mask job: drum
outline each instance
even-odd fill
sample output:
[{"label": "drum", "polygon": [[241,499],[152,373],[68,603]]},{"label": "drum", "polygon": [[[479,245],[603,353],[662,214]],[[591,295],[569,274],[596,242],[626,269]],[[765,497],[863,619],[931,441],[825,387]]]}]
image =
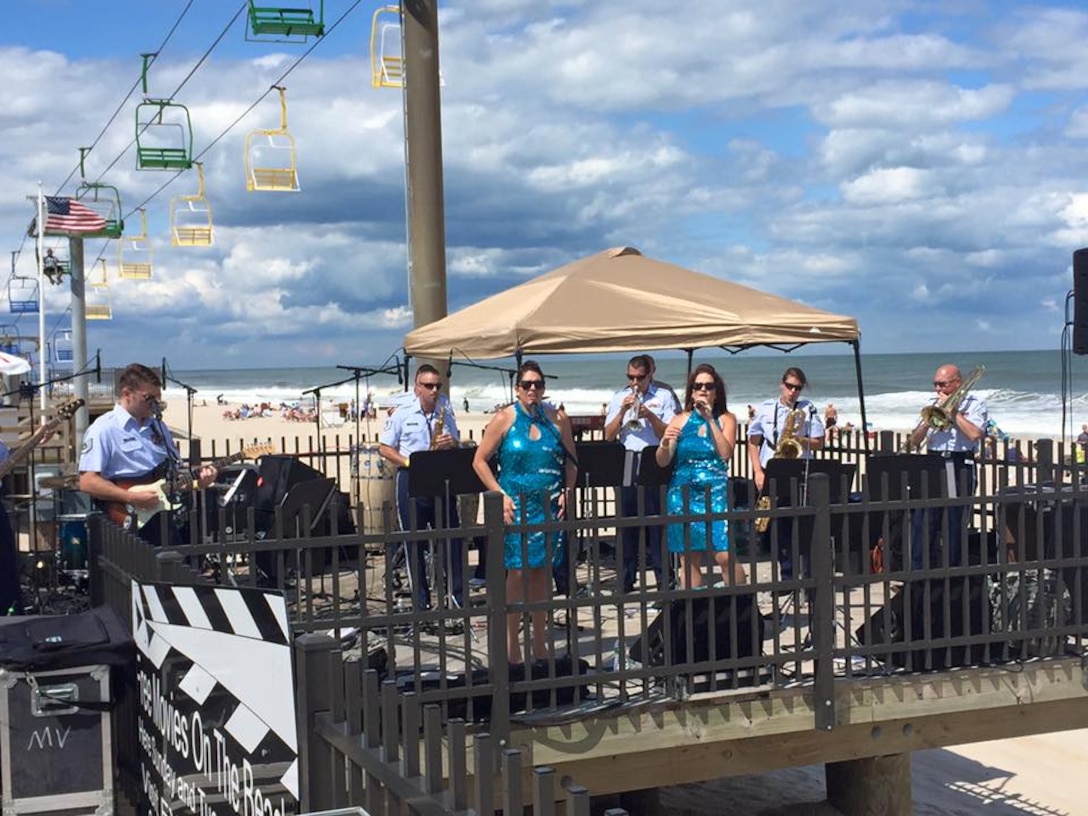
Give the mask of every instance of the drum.
[{"label": "drum", "polygon": [[355,463],[353,468],[358,482],[358,500],[363,509],[363,533],[380,533],[384,531],[383,518],[383,503],[388,502],[390,506],[390,523],[393,530],[397,529],[395,475],[396,467],[380,456],[380,447],[377,443],[354,446]]},{"label": "drum", "polygon": [[88,570],[88,537],[87,514],[61,514],[56,517],[60,524],[59,543],[60,565],[61,570]]}]

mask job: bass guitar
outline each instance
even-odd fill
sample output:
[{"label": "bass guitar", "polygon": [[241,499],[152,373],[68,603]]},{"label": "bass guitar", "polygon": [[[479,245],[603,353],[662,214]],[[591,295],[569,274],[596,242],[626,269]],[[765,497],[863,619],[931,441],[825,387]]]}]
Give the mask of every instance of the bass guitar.
[{"label": "bass guitar", "polygon": [[0,464],[0,480],[17,467],[44,439],[55,431],[61,423],[68,420],[85,402],[81,399],[73,399],[59,406],[55,413],[54,418],[37,428],[29,438],[13,451],[11,451],[8,458]]},{"label": "bass guitar", "polygon": [[[114,479],[115,484],[134,493],[144,493],[158,496],[157,504],[150,508],[139,507],[123,502],[104,502],[104,509],[111,521],[125,529],[136,531],[142,529],[153,516],[163,511],[173,512],[181,507],[182,503],[174,498],[180,493],[194,489],[198,486],[199,468],[183,470],[173,481],[151,477],[135,480]],[[252,459],[273,453],[274,446],[267,443],[247,447],[226,457],[219,458],[210,463],[216,470],[245,459]]]}]

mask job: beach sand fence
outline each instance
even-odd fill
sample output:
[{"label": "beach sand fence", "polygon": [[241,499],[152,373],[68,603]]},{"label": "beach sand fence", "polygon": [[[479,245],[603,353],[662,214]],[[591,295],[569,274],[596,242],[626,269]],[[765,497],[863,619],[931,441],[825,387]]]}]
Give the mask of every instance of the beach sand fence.
[{"label": "beach sand fence", "polygon": [[[292,520],[311,532],[311,507],[286,520],[280,507],[270,529],[205,540],[199,536],[168,554],[105,543],[96,573],[103,583],[133,572],[162,576],[167,563],[177,579],[278,586],[289,600],[292,632],[307,639],[332,682],[333,704],[306,702],[307,712],[329,714],[311,734],[319,753],[346,747],[341,737],[384,750],[385,766],[357,752],[345,760],[352,773],[388,778],[390,756],[407,756],[406,740],[433,770],[442,761],[467,792],[478,786],[467,747],[439,759],[423,733],[437,721],[473,736],[483,733],[525,753],[523,768],[545,765],[601,794],[794,765],[796,758],[878,756],[1040,729],[1031,712],[1046,712],[1050,728],[1083,727],[1083,713],[1054,718],[1055,707],[1085,701],[1081,663],[1088,626],[1088,499],[1083,474],[1037,459],[1018,463],[1017,481],[1046,488],[1008,489],[1009,479],[968,499],[923,498],[831,504],[827,477],[813,477],[808,505],[772,509],[772,529],[788,520],[795,564],[808,556],[809,571],[790,580],[755,546],[737,553],[753,583],[684,591],[649,585],[627,594],[616,587],[616,566],[601,553],[599,529],[681,522],[686,519],[591,517],[533,527],[584,546],[585,557],[564,560],[572,590],[534,603],[510,601],[501,577],[459,605],[438,591],[432,609],[413,611],[386,570],[386,552],[411,541],[430,541],[440,575],[453,537],[485,539],[487,576],[504,575],[501,496],[484,496],[483,523],[456,529],[340,533],[335,523],[321,535],[284,536]],[[899,537],[901,554],[913,512],[927,509],[945,520],[949,507],[969,504],[978,543],[964,566],[938,559],[916,572],[902,554],[876,572],[871,555],[873,542]],[[517,625],[523,654],[529,654],[529,619],[535,611],[546,617],[546,658],[511,666],[506,626]],[[337,802],[365,803],[367,790],[344,779],[327,792]],[[738,534],[754,523],[756,511],[733,509],[722,516]],[[723,744],[754,739],[742,762],[721,761]],[[938,720],[951,710],[979,719],[961,728],[943,729]],[[680,767],[664,759],[681,745],[690,761]],[[928,728],[901,730],[903,719]],[[476,557],[465,553],[466,578]]]}]

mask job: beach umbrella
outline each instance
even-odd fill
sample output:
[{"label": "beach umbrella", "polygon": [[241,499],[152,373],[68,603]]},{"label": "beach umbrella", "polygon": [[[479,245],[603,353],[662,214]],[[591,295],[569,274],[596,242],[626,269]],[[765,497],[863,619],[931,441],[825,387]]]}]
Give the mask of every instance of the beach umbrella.
[{"label": "beach umbrella", "polygon": [[29,361],[24,358],[4,352],[0,352],[0,374],[7,375],[17,375],[25,373],[31,370],[31,365]]}]

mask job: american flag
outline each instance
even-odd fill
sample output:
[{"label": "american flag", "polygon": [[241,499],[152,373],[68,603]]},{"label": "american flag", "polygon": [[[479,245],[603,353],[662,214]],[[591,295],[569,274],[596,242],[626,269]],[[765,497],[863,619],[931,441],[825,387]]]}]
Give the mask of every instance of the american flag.
[{"label": "american flag", "polygon": [[67,197],[45,197],[46,207],[45,233],[59,233],[98,232],[106,229],[106,222],[105,218],[80,202]]}]

